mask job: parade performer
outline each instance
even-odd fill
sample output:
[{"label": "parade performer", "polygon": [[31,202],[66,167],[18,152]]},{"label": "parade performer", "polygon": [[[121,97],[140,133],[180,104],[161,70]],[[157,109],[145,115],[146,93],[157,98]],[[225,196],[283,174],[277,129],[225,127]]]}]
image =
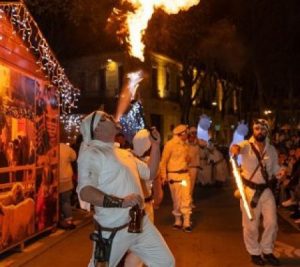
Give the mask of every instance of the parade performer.
[{"label": "parade performer", "polygon": [[191,220],[190,222],[191,211],[190,179],[188,168],[189,159],[188,152],[188,146],[186,142],[188,135],[188,126],[181,124],[174,128],[173,132],[173,136],[171,140],[167,141],[164,148],[160,165],[160,173],[162,181],[168,182],[170,189],[173,202],[173,210],[172,212],[175,217],[174,229],[182,229],[186,232],[191,232]]},{"label": "parade performer", "polygon": [[[138,131],[133,138],[132,143],[133,147],[132,152],[134,156],[146,163],[148,163],[149,159],[148,151],[150,150],[151,144],[150,137],[150,133],[147,129],[143,129]],[[152,184],[154,180],[157,176],[157,174],[153,173],[149,180],[140,179],[141,184],[144,195],[144,209],[150,220],[154,223],[153,195],[153,184]],[[132,267],[132,266],[136,267],[143,266],[143,262],[133,253],[129,252],[126,257],[124,266],[127,267]],[[152,136],[157,130],[155,128],[151,128],[151,132]]]},{"label": "parade performer", "polygon": [[189,131],[188,140],[188,151],[190,160],[188,166],[191,184],[190,188],[191,202],[191,207],[193,208],[195,207],[193,199],[194,186],[200,170],[200,148],[197,137],[197,131],[196,127],[190,127]]},{"label": "parade performer", "polygon": [[228,167],[227,163],[222,153],[216,146],[211,143],[209,146],[210,155],[209,156],[209,161],[211,165],[212,173],[213,171],[212,176],[214,179],[214,183],[216,187],[221,187],[225,185],[226,181],[229,176]]},{"label": "parade performer", "polygon": [[[91,203],[95,208],[94,220],[95,218],[96,231],[91,235],[91,239],[95,241],[92,258],[89,263],[89,267],[97,266],[101,262],[109,262],[110,267],[116,266],[126,252],[129,250],[139,257],[147,266],[154,266],[159,267],[166,266],[175,266],[175,260],[164,239],[146,215],[142,218],[144,203],[144,198],[140,182],[140,178],[149,179],[151,173],[156,173],[159,160],[159,144],[160,138],[157,133],[157,141],[151,139],[152,143],[148,165],[134,157],[131,152],[114,146],[114,138],[119,129],[113,117],[101,111],[96,111],[83,119],[80,129],[83,138],[83,142],[80,149],[78,161],[78,184],[77,191],[83,201]],[[141,228],[134,233],[131,232],[135,229],[130,230],[132,219],[138,217]]]},{"label": "parade performer", "polygon": [[[279,178],[283,177],[284,172],[278,164],[278,159],[276,150],[269,142],[267,136],[269,129],[268,122],[263,119],[256,119],[253,125],[253,134],[250,139],[231,146],[230,151],[233,156],[241,155],[241,172],[246,195],[249,201],[254,218],[251,221],[247,216],[246,212],[242,203],[241,204],[244,242],[247,250],[251,257],[252,262],[257,265],[264,265],[266,262],[274,266],[280,265],[279,260],[274,256],[273,251],[278,229],[276,211],[276,206],[274,196],[268,185],[273,175]],[[264,230],[259,243],[259,229],[261,216],[262,214]]]}]

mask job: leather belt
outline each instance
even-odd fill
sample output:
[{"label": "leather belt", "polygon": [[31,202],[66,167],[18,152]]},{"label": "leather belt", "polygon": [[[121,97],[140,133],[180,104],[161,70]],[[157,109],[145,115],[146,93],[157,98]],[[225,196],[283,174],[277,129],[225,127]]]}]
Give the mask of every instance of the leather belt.
[{"label": "leather belt", "polygon": [[177,173],[181,174],[184,173],[188,173],[188,170],[187,169],[183,169],[183,170],[172,171],[168,171],[168,173]]},{"label": "leather belt", "polygon": [[268,185],[264,183],[262,184],[258,184],[251,181],[242,177],[244,185],[254,190],[266,190],[264,189],[268,188]]},{"label": "leather belt", "polygon": [[196,168],[202,170],[200,169],[204,169],[202,167],[198,166],[187,166],[190,168]]},{"label": "leather belt", "polygon": [[130,224],[128,223],[127,223],[118,227],[112,228],[104,227],[99,224],[95,219],[94,221],[95,227],[97,231],[101,231],[112,232],[121,230],[125,228]]}]

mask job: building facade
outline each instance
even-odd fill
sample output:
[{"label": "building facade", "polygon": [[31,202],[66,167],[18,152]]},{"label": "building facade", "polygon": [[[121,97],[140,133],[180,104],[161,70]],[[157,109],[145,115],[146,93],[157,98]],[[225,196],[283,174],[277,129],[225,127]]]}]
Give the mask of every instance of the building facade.
[{"label": "building facade", "polygon": [[[122,87],[124,76],[131,71],[138,69],[139,66],[132,67],[133,64],[121,53],[111,53],[107,54],[95,55],[78,58],[67,62],[67,72],[72,82],[80,89],[82,94],[79,103],[79,112],[84,113],[88,113],[95,109],[102,109],[114,113],[116,108],[118,97]],[[180,77],[181,65],[177,62],[165,56],[153,53],[148,55],[145,63],[141,66],[145,73],[145,79],[141,82],[138,92],[144,108],[145,118],[147,124],[158,128],[162,135],[164,143],[171,135],[172,127],[180,123],[181,114],[178,100],[179,96]]]}]

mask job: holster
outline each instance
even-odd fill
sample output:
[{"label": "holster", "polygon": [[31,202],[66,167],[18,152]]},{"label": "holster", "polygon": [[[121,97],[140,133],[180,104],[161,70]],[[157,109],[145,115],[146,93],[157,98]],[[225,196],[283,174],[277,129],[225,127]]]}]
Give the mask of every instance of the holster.
[{"label": "holster", "polygon": [[[128,223],[116,228],[109,228],[103,227],[95,221],[94,220],[96,230],[94,233],[90,234],[90,239],[95,242],[94,256],[95,264],[96,267],[97,262],[105,262],[109,263],[110,256],[111,254],[111,250],[113,242],[113,240],[117,232],[118,231],[128,226]],[[106,231],[111,232],[109,238],[103,238],[102,233],[102,231]]]},{"label": "holster", "polygon": [[92,233],[90,236],[90,239],[95,242],[94,259],[97,262],[109,262],[111,252],[112,242],[116,232],[112,232],[109,238],[106,238],[108,239],[102,237],[101,231],[97,231],[96,233]]},{"label": "holster", "polygon": [[242,177],[243,181],[243,184],[248,187],[254,190],[255,190],[255,192],[250,202],[251,209],[252,208],[256,208],[256,207],[261,196],[265,189],[269,187],[268,184],[257,184],[249,180]]},{"label": "holster", "polygon": [[264,190],[265,189],[256,189],[254,194],[251,200],[250,204],[251,208],[256,208],[256,207],[261,196]]}]

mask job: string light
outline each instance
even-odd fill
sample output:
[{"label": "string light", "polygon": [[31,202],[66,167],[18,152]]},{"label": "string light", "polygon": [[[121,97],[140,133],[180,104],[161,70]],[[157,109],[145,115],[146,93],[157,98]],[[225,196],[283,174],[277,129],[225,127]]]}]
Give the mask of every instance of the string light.
[{"label": "string light", "polygon": [[125,135],[127,140],[131,142],[133,137],[139,130],[144,129],[146,128],[145,122],[143,108],[141,102],[137,101],[133,102],[132,103],[130,109],[127,114],[124,114],[120,119],[120,123],[122,127],[122,131],[124,135]]},{"label": "string light", "polygon": [[42,72],[45,73],[46,77],[50,80],[51,84],[57,88],[57,94],[60,98],[61,113],[65,114],[70,113],[73,108],[77,108],[76,103],[78,102],[78,98],[80,94],[80,90],[72,85],[65,74],[64,70],[59,63],[42,34],[37,24],[34,20],[24,4],[25,3],[7,2],[0,2],[0,20],[5,15],[12,25],[14,29],[13,34],[18,33],[26,46],[36,56],[37,60],[36,62]]},{"label": "string light", "polygon": [[65,132],[69,140],[72,141],[71,139],[75,139],[79,133],[80,125],[84,115],[80,114],[63,114],[60,116],[60,120],[63,125]]}]

